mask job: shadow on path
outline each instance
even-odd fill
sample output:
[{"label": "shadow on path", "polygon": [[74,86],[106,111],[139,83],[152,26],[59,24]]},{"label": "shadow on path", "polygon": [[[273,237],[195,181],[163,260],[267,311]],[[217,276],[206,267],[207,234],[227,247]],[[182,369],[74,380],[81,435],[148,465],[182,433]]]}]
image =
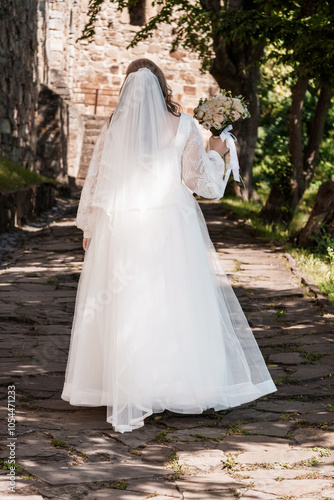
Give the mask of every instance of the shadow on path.
[{"label": "shadow on path", "polygon": [[[35,500],[43,498],[66,499],[106,499],[175,498],[204,500],[218,498],[265,499],[294,498],[307,499],[334,498],[333,478],[334,416],[332,373],[334,364],[333,316],[319,308],[314,298],[307,296],[287,267],[279,249],[263,241],[254,230],[223,210],[218,203],[203,202],[202,206],[212,239],[256,337],[279,391],[274,394],[230,411],[215,412],[209,410],[201,415],[181,416],[167,411],[146,419],[144,428],[125,434],[115,433],[106,421],[106,408],[73,407],[60,399],[63,385],[76,291],[83,258],[82,233],[75,227],[73,218],[64,218],[44,231],[26,239],[24,248],[10,266],[0,273],[1,364],[2,432],[7,438],[7,386],[16,386],[16,459],[17,463],[16,492]],[[7,470],[2,469],[1,498],[8,494]],[[8,461],[8,449],[2,445],[1,458]]]}]

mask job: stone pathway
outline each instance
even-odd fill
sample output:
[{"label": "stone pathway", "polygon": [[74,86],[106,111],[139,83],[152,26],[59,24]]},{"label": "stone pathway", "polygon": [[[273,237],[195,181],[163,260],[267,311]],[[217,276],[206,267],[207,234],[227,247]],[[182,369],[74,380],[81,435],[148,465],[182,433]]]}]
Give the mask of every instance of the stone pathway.
[{"label": "stone pathway", "polygon": [[[334,499],[334,453],[334,382],[334,318],[331,308],[323,308],[295,278],[281,252],[257,236],[256,232],[234,216],[224,213],[218,203],[203,202],[202,206],[214,242],[258,341],[279,390],[274,394],[230,411],[208,411],[201,415],[185,416],[165,412],[146,419],[144,428],[125,434],[115,433],[106,421],[106,408],[73,407],[60,399],[63,384],[77,284],[82,263],[81,232],[76,228],[71,214],[25,239],[24,245],[0,276],[1,386],[1,430],[5,438],[1,447],[0,498],[72,500],[76,499],[99,500],[105,499],[126,500],[148,499],[165,500],[172,498],[187,500],[235,499],[250,500],[325,500]],[[8,494],[7,445],[7,385],[16,386],[16,493]]]}]

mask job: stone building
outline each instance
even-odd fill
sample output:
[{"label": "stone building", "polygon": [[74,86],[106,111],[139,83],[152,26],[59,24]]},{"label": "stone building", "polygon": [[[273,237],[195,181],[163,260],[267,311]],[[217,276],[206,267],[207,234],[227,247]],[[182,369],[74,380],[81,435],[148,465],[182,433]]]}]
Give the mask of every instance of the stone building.
[{"label": "stone building", "polygon": [[131,60],[141,57],[148,57],[157,63],[165,73],[174,93],[174,97],[181,105],[182,111],[191,113],[200,98],[217,92],[217,86],[211,75],[200,73],[200,64],[196,55],[182,51],[170,52],[173,26],[163,26],[155,36],[130,49],[126,48],[139,28],[153,12],[148,0],[141,0],[129,11],[118,12],[115,4],[105,1],[96,23],[96,34],[92,43],[77,41],[87,20],[88,0],[9,0],[1,3],[0,26],[0,152],[27,167],[63,181],[82,184],[97,135],[105,119],[114,109],[127,66]]}]

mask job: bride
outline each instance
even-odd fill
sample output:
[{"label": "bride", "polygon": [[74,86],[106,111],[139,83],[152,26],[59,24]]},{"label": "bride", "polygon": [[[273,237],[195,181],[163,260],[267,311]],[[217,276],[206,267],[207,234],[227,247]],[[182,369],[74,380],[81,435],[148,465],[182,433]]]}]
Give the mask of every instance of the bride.
[{"label": "bride", "polygon": [[144,425],[144,419],[151,414],[167,409],[175,413],[198,414],[209,408],[222,410],[249,402],[276,390],[245,316],[227,278],[210,239],[202,213],[193,193],[208,198],[221,199],[224,191],[224,162],[221,155],[228,151],[222,140],[210,139],[210,151],[206,154],[202,138],[192,116],[178,112],[162,71],[149,59],[138,59],[129,65],[115,112],[103,127],[95,147],[81,196],[76,223],[84,232],[83,246],[86,252],[78,289],[62,398],[73,405],[106,406],[108,422],[119,432],[131,431]]}]

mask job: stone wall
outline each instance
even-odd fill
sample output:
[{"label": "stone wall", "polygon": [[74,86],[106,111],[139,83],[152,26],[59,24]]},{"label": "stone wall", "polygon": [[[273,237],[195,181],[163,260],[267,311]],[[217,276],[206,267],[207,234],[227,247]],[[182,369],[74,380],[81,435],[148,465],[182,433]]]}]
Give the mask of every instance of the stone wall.
[{"label": "stone wall", "polygon": [[0,25],[0,152],[9,158],[25,166],[34,166],[35,140],[34,132],[38,93],[37,68],[38,64],[37,53],[38,44],[37,37],[37,22],[38,0],[7,0],[1,2]]},{"label": "stone wall", "polygon": [[[174,27],[165,25],[150,39],[131,49],[127,47],[140,27],[131,25],[128,11],[118,12],[115,5],[105,1],[96,23],[96,34],[92,43],[85,41],[75,42],[81,36],[82,30],[87,20],[88,0],[63,2],[59,0],[49,0],[49,27],[47,33],[48,38],[49,86],[66,100],[70,107],[68,153],[68,175],[80,185],[84,180],[89,162],[88,145],[93,145],[97,138],[98,130],[94,136],[91,130],[84,130],[91,116],[109,116],[115,108],[128,64],[134,59],[142,57],[150,58],[159,65],[165,74],[174,94],[174,99],[180,103],[182,111],[192,114],[193,108],[197,105],[199,98],[214,95],[219,89],[211,74],[201,74],[199,58],[194,54],[179,50],[171,54],[172,31]],[[146,18],[154,14],[151,7],[146,9]]]},{"label": "stone wall", "polygon": [[[200,98],[214,94],[218,88],[214,79],[209,75],[200,73],[200,64],[197,55],[180,50],[170,53],[173,27],[165,24],[153,38],[139,43],[139,45],[131,49],[126,48],[140,27],[131,25],[128,11],[118,12],[115,5],[105,1],[96,23],[96,34],[92,43],[85,41],[76,42],[87,20],[88,0],[73,1],[50,0],[48,9],[48,29],[46,29],[48,62],[48,85],[66,100],[74,104],[81,114],[107,116],[111,113],[117,102],[117,98],[128,64],[134,59],[141,57],[150,58],[162,68],[174,92],[175,99],[180,102],[183,111],[191,113]],[[153,15],[151,6],[146,12],[146,16]]]},{"label": "stone wall", "polygon": [[[67,133],[66,156],[62,156],[67,167],[61,169],[61,173],[67,176],[57,180],[66,180],[73,184],[78,174],[84,133],[84,120],[81,113],[73,101],[72,94],[73,80],[75,73],[78,69],[76,63],[81,46],[75,42],[81,32],[81,16],[82,2],[78,0],[40,0],[39,10],[38,50],[40,55],[39,74],[39,79],[55,93],[59,95],[66,105],[67,113]],[[63,125],[59,123],[59,130]]]},{"label": "stone wall", "polygon": [[[150,58],[161,67],[165,74],[169,83],[173,90],[175,99],[180,103],[183,111],[191,114],[200,97],[214,95],[218,89],[216,82],[211,75],[200,73],[200,63],[196,54],[178,50],[174,53],[170,53],[173,26],[163,25],[152,39],[141,42],[135,47],[130,49],[126,48],[141,27],[129,25],[129,16],[126,11],[118,12],[114,4],[105,2],[96,22],[96,33],[93,43],[80,41],[75,64],[76,70],[73,75],[71,92],[73,101],[81,112],[87,114],[96,114],[106,116],[114,109],[127,66],[132,60],[142,57]],[[84,26],[86,18],[84,13],[87,0],[81,2],[82,8],[80,28]],[[96,96],[98,90],[97,111],[95,108]],[[150,11],[145,14],[150,17],[154,12]]]},{"label": "stone wall", "polygon": [[[55,93],[47,86],[53,73],[53,63],[50,59],[50,47],[52,47],[52,21],[50,17],[49,0],[9,0],[1,2],[0,25],[0,153],[23,166],[64,182],[68,181],[68,157],[71,157],[68,148],[68,142],[71,137],[74,147],[76,143],[76,133],[71,135],[69,128],[69,116],[73,116],[73,123],[83,136],[83,129],[76,109],[72,110],[59,93]],[[80,155],[82,136],[79,151],[76,156]],[[77,171],[80,163],[75,159],[77,166]],[[66,5],[69,2],[57,2]],[[70,168],[70,176],[74,173]]]},{"label": "stone wall", "polygon": [[[217,85],[211,76],[200,72],[200,64],[196,55],[182,51],[170,52],[173,26],[163,26],[152,39],[142,42],[138,46],[128,50],[127,46],[140,27],[131,25],[128,11],[118,12],[115,5],[106,0],[97,20],[94,42],[77,41],[87,20],[88,0],[8,0],[1,2],[0,31],[0,153],[28,168],[36,169],[61,181],[75,180],[79,172],[87,116],[109,116],[115,107],[128,62],[140,57],[149,57],[162,68],[174,92],[174,97],[181,105],[182,111],[191,113],[200,98],[217,92]],[[146,17],[152,16],[153,12],[146,8]]]}]

